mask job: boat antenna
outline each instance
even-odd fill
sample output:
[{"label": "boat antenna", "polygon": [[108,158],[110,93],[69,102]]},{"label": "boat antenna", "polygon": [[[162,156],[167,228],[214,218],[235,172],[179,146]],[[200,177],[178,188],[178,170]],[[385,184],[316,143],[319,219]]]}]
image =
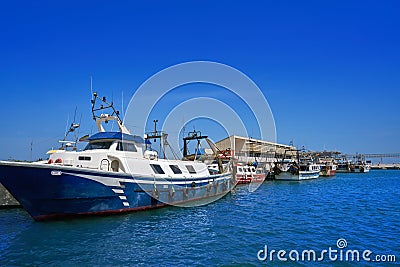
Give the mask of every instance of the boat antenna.
[{"label": "boat antenna", "polygon": [[[157,133],[157,126],[156,128],[158,120],[156,119],[157,120],[153,120],[154,124],[154,135],[158,134]],[[156,139],[154,139],[154,142],[156,142]]]},{"label": "boat antenna", "polygon": [[[74,132],[74,136],[76,140],[75,139],[74,145],[76,148],[76,145],[78,138],[75,130],[79,128],[80,127],[80,123],[76,123],[75,120],[76,120],[77,106],[76,106],[74,114],[74,118],[68,129],[69,121],[69,114],[68,117],[66,131],[64,137],[62,141],[59,141],[62,143],[61,148],[67,147],[68,146],[66,141],[68,134]],[[81,117],[82,119],[82,116]]]},{"label": "boat antenna", "polygon": [[[111,127],[111,131],[113,131],[114,124],[114,120],[113,119]],[[113,92],[112,90],[111,97],[111,104],[113,104]]]},{"label": "boat antenna", "polygon": [[[72,123],[71,124],[71,128],[70,126],[69,132],[74,132],[75,138],[76,139],[77,139],[75,129],[79,128],[77,129],[79,129],[80,123],[78,124],[75,123],[76,120],[77,106],[76,106],[74,114],[74,118]],[[76,147],[76,142],[75,145]]]},{"label": "boat antenna", "polygon": [[77,109],[77,105],[74,112],[74,117],[73,122],[75,122]]},{"label": "boat antenna", "polygon": [[[185,119],[183,115],[182,120],[182,141],[185,136],[185,132],[186,128]],[[183,147],[182,150],[183,152]]]},{"label": "boat antenna", "polygon": [[124,95],[122,90],[122,115],[121,115],[122,117],[125,112],[124,107]]},{"label": "boat antenna", "polygon": [[92,75],[90,75],[90,84],[91,96],[93,96],[93,92],[92,83]]},{"label": "boat antenna", "polygon": [[69,114],[68,114],[66,126],[65,130],[64,139],[63,139],[65,142],[66,135],[68,131],[69,119]]},{"label": "boat antenna", "polygon": [[[76,150],[77,149],[77,145],[79,138],[78,136],[80,135],[80,127],[79,127],[77,132],[75,134],[75,142],[74,146]],[[81,112],[80,120],[78,125],[81,125],[82,115],[83,115]]]},{"label": "boat antenna", "polygon": [[33,144],[33,140],[32,138],[30,145],[30,160],[32,163],[32,158]]}]

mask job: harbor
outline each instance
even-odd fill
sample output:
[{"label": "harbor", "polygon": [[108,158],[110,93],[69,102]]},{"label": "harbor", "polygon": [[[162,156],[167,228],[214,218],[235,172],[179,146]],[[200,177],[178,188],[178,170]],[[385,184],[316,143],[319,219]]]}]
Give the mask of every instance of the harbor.
[{"label": "harbor", "polygon": [[[64,266],[68,258],[68,265],[81,265],[83,261],[87,265],[150,265],[154,266],[187,265],[217,266],[227,264],[243,265],[248,264],[261,265],[256,253],[267,245],[272,249],[280,249],[279,245],[283,241],[289,248],[309,248],[311,243],[316,248],[324,249],[329,246],[336,249],[337,235],[346,239],[350,247],[359,246],[363,249],[369,249],[375,253],[398,254],[396,232],[400,226],[398,201],[396,195],[400,184],[399,171],[383,170],[373,170],[366,174],[338,173],[334,179],[315,179],[301,182],[281,181],[265,181],[255,192],[250,193],[247,186],[238,186],[236,190],[219,201],[206,206],[187,208],[167,207],[160,209],[120,215],[55,221],[43,224],[34,222],[23,209],[10,209],[0,210],[0,219],[2,243],[0,251],[2,265],[12,265],[19,266],[34,262],[54,266]],[[376,231],[379,231],[379,241],[375,237]],[[124,253],[120,251],[133,251],[136,253]],[[148,251],[157,251],[156,256]]]},{"label": "harbor", "polygon": [[[225,164],[220,168],[228,168],[230,164],[234,163],[231,180],[233,185],[239,186],[254,183],[262,183],[267,180],[304,180],[335,176],[336,173],[352,173],[369,172],[369,170],[400,170],[400,164],[381,164],[383,158],[399,158],[400,153],[382,154],[345,154],[335,151],[323,151],[317,152],[298,150],[295,146],[276,143],[240,136],[230,136],[217,142],[201,152],[197,155],[188,156],[186,152],[182,157],[184,158],[208,163],[208,168],[211,174],[217,174],[221,172],[218,162]],[[0,184],[0,208],[8,208],[21,207],[20,203]],[[58,163],[58,165],[64,165],[63,161],[68,161],[68,159],[60,159],[68,147],[64,147],[66,136],[60,149],[51,151],[50,158],[43,161],[49,164]],[[207,136],[202,137],[200,132],[193,132],[190,137],[185,137],[186,141],[207,139]],[[148,139],[161,138],[164,133],[160,132],[155,128],[154,132],[147,133]],[[162,201],[170,205],[171,192],[175,193],[175,187],[167,191],[169,196]],[[109,168],[118,172],[119,163],[111,162]],[[158,158],[158,152],[150,152],[144,158]],[[86,138],[85,141],[90,140],[110,140],[111,137],[93,138]],[[106,118],[100,118],[97,122],[99,130],[103,132],[101,124]],[[371,160],[365,159],[379,158],[380,162],[373,164]],[[80,125],[72,124],[70,132]],[[121,124],[120,126],[121,131],[127,131]],[[363,164],[364,167],[359,168],[356,164]],[[154,189],[150,190],[150,195],[154,195]],[[99,168],[105,168],[101,164]],[[195,183],[194,179],[189,183]],[[187,147],[183,150],[187,152]],[[185,197],[183,193],[182,201]]]},{"label": "harbor", "polygon": [[[383,159],[400,158],[400,153],[380,154],[343,154],[337,151],[311,151],[289,145],[242,136],[233,135],[214,143],[199,131],[188,132],[183,138],[183,155],[179,157],[175,152],[172,160],[167,158],[166,151],[168,133],[156,130],[158,120],[154,120],[154,131],[149,131],[142,137],[133,134],[126,128],[112,102],[108,102],[106,97],[100,97],[94,91],[91,109],[98,133],[77,138],[76,132],[81,124],[72,122],[63,139],[59,141],[61,145],[59,149],[51,149],[46,153],[50,157],[33,162],[9,161],[0,161],[0,181],[6,186],[0,185],[0,208],[23,207],[36,221],[86,215],[106,215],[158,208],[170,205],[181,206],[200,201],[201,205],[212,202],[235,190],[237,186],[252,185],[254,190],[267,180],[282,181],[300,181],[335,176],[339,173],[368,173],[372,170],[400,170],[400,164],[382,164]],[[53,199],[45,189],[53,186],[57,176],[63,177],[55,188],[67,188],[57,193],[61,194]],[[103,126],[111,121],[116,123],[120,132],[107,132]],[[98,194],[99,188],[92,192],[89,186],[93,181],[103,186],[103,193]],[[192,140],[197,143],[193,154],[189,150],[188,145]],[[84,149],[78,149],[79,143],[88,143]],[[55,203],[65,202],[59,209],[54,207]],[[158,148],[151,147],[158,139],[160,144]],[[380,159],[378,163],[373,165],[371,158]],[[33,191],[29,192],[25,189],[28,183]],[[207,143],[208,148],[200,148],[202,143]],[[143,175],[133,171],[141,169]],[[82,197],[86,198],[85,202],[79,201]]]},{"label": "harbor", "polygon": [[0,136],[0,267],[40,266],[59,267],[79,266],[234,267],[261,266],[367,266],[398,266],[400,262],[400,118],[399,114],[400,84],[400,1],[101,1],[21,1],[2,2],[0,21],[2,28],[0,86],[2,130]]},{"label": "harbor", "polygon": [[[177,153],[170,144],[169,132],[157,128],[158,118],[153,119],[154,130],[148,130],[142,135],[130,130],[111,100],[94,92],[91,101],[91,115],[98,132],[80,133],[81,122],[67,123],[65,134],[57,146],[47,150],[46,156],[36,161],[0,161],[0,181],[4,187],[1,197],[0,221],[1,229],[0,264],[17,266],[35,263],[49,265],[79,265],[84,262],[90,265],[152,265],[156,266],[187,265],[232,265],[258,264],[267,258],[259,256],[267,251],[267,243],[278,244],[282,238],[292,247],[313,245],[334,247],[339,241],[360,244],[396,262],[396,255],[392,249],[396,242],[392,235],[400,225],[396,195],[400,179],[399,165],[383,163],[397,158],[399,154],[345,154],[338,151],[311,151],[301,147],[240,135],[231,135],[215,142],[199,128],[187,131],[182,127],[182,149]],[[386,240],[374,247],[376,230]],[[120,253],[121,250],[132,250],[136,253]],[[157,251],[157,257],[150,253],[148,249]],[[340,231],[340,237],[331,239]],[[363,236],[358,231],[360,226],[363,230]],[[356,222],[358,228],[351,228]]]}]

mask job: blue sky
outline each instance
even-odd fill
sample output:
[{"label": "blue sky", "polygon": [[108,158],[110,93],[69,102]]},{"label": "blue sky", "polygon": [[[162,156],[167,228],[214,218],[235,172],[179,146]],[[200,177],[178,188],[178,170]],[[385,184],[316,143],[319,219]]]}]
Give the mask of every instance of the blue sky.
[{"label": "blue sky", "polygon": [[3,116],[0,158],[30,159],[30,142],[33,141],[33,158],[43,156],[47,149],[57,146],[57,140],[63,136],[68,117],[72,118],[76,106],[82,119],[81,135],[96,130],[91,120],[89,78],[93,76],[95,90],[113,99],[116,104],[122,103],[122,91],[125,104],[144,81],[162,69],[179,63],[196,60],[208,60],[230,65],[248,75],[263,92],[273,112],[277,130],[277,141],[288,144],[292,139],[295,144],[312,150],[333,149],[348,153],[362,152],[366,153],[399,152],[400,120],[399,114],[400,82],[400,3],[395,1],[152,1],[8,1],[1,3],[0,14],[1,35],[0,50],[0,87]]}]

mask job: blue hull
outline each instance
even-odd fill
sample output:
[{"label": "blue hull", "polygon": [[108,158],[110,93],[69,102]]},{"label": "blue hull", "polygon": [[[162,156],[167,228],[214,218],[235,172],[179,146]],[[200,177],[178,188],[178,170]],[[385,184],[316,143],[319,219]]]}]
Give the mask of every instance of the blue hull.
[{"label": "blue hull", "polygon": [[166,205],[180,204],[197,200],[208,199],[223,195],[230,191],[234,185],[229,175],[208,177],[191,181],[186,184],[178,183],[174,180],[167,180],[160,179],[156,182],[154,177],[134,177],[127,175],[101,172],[93,170],[78,169],[72,167],[52,166],[33,164],[8,164],[0,163],[0,181],[4,186],[20,203],[29,214],[36,220],[43,220],[60,217],[89,214],[107,214],[118,213],[162,207]]}]

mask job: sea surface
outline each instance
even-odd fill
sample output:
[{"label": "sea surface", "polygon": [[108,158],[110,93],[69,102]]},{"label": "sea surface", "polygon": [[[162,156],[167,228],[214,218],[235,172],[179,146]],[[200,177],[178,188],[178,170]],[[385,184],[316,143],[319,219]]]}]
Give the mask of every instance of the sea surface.
[{"label": "sea surface", "polygon": [[[381,171],[373,170],[367,174],[338,174],[334,177],[300,182],[265,181],[255,192],[250,192],[248,186],[242,186],[218,201],[206,206],[188,208],[168,207],[155,210],[113,216],[80,218],[49,222],[34,222],[23,209],[14,209],[0,210],[0,265],[5,266],[203,266],[352,266],[391,266],[400,264],[400,171]],[[396,255],[396,263],[368,262],[363,260],[361,254],[365,250],[371,250],[369,257],[372,261],[376,255]],[[361,261],[346,261],[344,255],[349,250],[359,250]],[[301,259],[303,250],[315,250],[318,258],[314,260]],[[326,254],[320,263],[321,250],[337,250],[335,261],[331,259]],[[284,250],[287,262],[279,260],[276,253],[269,257],[271,250]],[[299,261],[293,251],[299,251]],[[268,258],[264,259],[266,245]],[[290,252],[294,261],[288,257]],[[343,256],[340,260],[340,252]]]}]

